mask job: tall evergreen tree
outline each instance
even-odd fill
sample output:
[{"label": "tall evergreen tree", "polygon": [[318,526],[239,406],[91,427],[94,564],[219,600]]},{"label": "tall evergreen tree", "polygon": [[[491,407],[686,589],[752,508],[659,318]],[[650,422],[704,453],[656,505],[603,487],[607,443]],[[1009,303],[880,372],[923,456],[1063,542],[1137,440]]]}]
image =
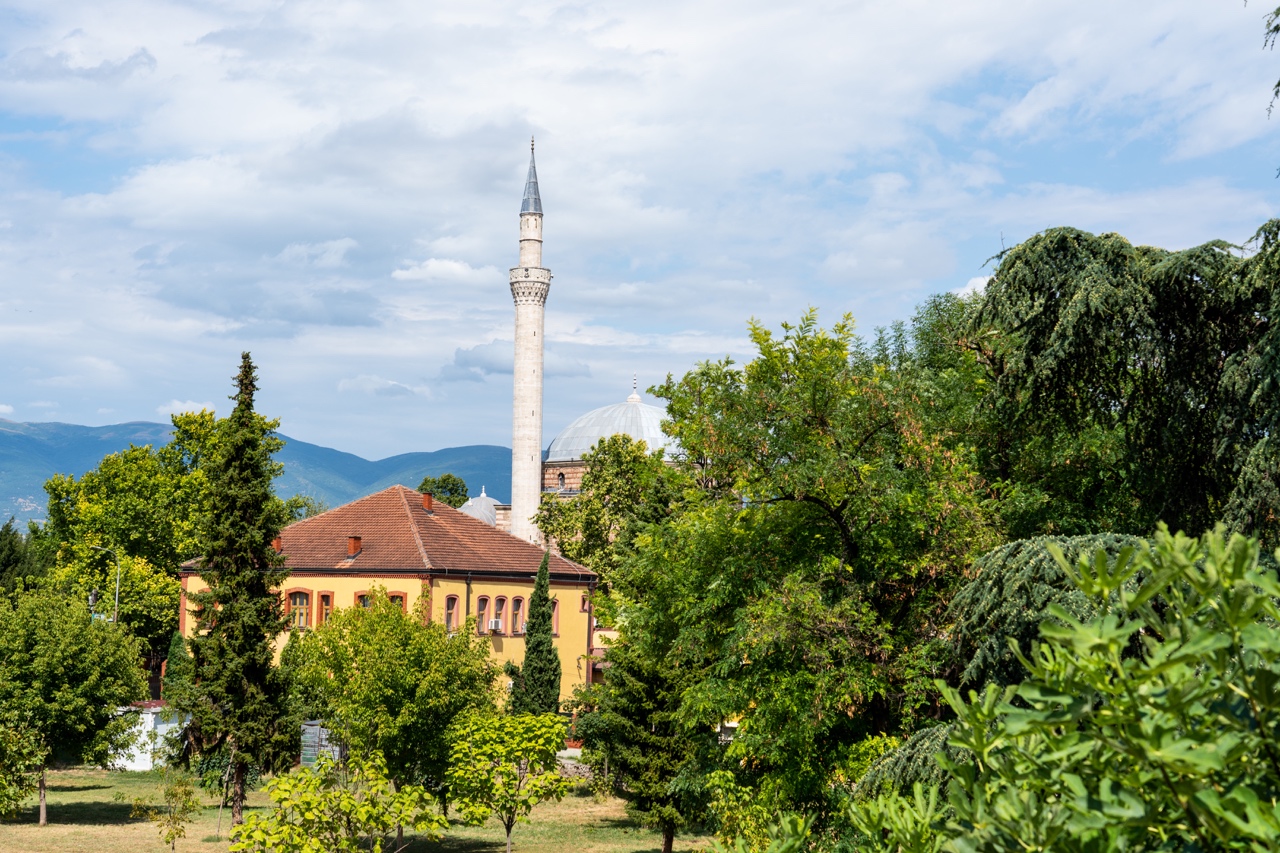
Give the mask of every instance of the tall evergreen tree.
[{"label": "tall evergreen tree", "polygon": [[510,709],[515,714],[538,714],[555,713],[559,711],[561,668],[559,656],[553,644],[553,603],[549,595],[549,551],[541,562],[529,606],[523,668],[517,673],[513,673],[513,688]]},{"label": "tall evergreen tree", "polygon": [[193,688],[180,703],[193,719],[189,731],[201,753],[227,747],[231,763],[232,823],[242,823],[247,773],[251,766],[273,769],[290,761],[300,732],[288,710],[286,681],[272,664],[274,639],[286,628],[281,601],[275,589],[289,574],[271,544],[285,521],[281,503],[273,497],[271,483],[279,468],[270,457],[276,446],[270,435],[278,424],[255,415],[256,370],[246,351],[236,381],[235,407],[228,420],[224,438],[209,472],[211,501],[206,534],[206,551],[199,570],[209,589],[192,595],[197,628],[190,644],[195,675]]}]

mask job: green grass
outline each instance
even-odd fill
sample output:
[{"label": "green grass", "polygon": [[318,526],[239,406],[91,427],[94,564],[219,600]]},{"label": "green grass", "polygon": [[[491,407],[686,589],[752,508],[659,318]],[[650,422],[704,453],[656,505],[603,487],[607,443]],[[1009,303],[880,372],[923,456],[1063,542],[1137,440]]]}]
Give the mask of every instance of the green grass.
[{"label": "green grass", "polygon": [[[138,796],[159,800],[160,777],[158,773],[116,772],[80,768],[48,773],[48,826],[39,828],[34,800],[14,820],[0,825],[0,853],[51,853],[56,850],[77,853],[129,853],[166,850],[151,823],[130,817],[131,801]],[[530,823],[518,825],[513,834],[514,849],[520,853],[635,853],[660,850],[661,838],[656,832],[639,827],[627,818],[620,800],[599,802],[588,796],[569,796],[559,803],[544,804],[535,809]],[[505,832],[494,820],[481,827],[465,827],[453,821],[441,842],[413,839],[406,853],[505,853]],[[214,800],[206,800],[208,806],[187,828],[187,838],[178,842],[177,849],[186,853],[219,853],[228,849],[229,809],[222,814],[221,841],[214,839],[219,814]],[[676,850],[690,850],[707,847],[708,837],[677,837]],[[261,791],[250,794],[249,810],[266,809],[270,803]]]}]

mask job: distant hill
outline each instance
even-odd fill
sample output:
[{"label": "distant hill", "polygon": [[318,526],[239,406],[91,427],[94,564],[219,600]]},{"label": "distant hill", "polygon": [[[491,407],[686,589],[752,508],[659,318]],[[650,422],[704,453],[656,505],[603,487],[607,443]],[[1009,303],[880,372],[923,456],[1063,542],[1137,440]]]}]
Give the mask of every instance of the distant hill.
[{"label": "distant hill", "polygon": [[[478,494],[482,485],[497,501],[508,502],[510,495],[510,449],[488,444],[402,454],[377,461],[282,436],[286,443],[276,458],[284,464],[284,473],[275,483],[276,492],[284,498],[301,493],[336,506],[395,484],[417,487],[424,476],[451,472],[465,479],[472,494]],[[45,517],[44,482],[56,472],[78,476],[95,467],[105,455],[125,449],[131,444],[166,444],[172,429],[168,424],[135,422],[99,427],[54,423],[18,423],[0,419],[0,525],[12,515],[22,522]]]}]

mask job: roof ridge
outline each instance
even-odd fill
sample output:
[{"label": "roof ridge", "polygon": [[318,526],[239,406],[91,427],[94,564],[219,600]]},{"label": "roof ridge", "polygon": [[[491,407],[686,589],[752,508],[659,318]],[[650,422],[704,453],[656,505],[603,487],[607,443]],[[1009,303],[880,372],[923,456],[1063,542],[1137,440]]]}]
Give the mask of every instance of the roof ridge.
[{"label": "roof ridge", "polygon": [[[397,486],[400,490],[399,493],[414,540],[425,567],[428,569],[432,568],[431,562],[426,552],[420,533],[418,525],[412,514],[412,508],[409,503],[405,492],[413,491],[403,486]],[[394,486],[391,488],[398,488]]]}]

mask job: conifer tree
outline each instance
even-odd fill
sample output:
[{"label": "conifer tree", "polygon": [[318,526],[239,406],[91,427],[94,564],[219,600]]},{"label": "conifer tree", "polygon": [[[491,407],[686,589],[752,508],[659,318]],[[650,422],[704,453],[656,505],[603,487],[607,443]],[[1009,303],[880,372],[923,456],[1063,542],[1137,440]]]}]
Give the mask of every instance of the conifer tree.
[{"label": "conifer tree", "polygon": [[206,551],[200,566],[201,577],[209,586],[208,591],[191,595],[198,627],[190,643],[196,683],[181,708],[192,715],[190,731],[202,753],[225,747],[230,755],[232,824],[242,823],[247,774],[251,765],[271,770],[291,760],[300,731],[288,712],[286,682],[272,665],[272,641],[286,628],[281,601],[275,589],[289,574],[271,544],[284,521],[280,502],[274,499],[271,483],[279,469],[270,456],[277,446],[270,435],[279,422],[266,420],[255,414],[256,370],[246,351],[236,381],[235,408],[228,419],[224,441],[209,472],[211,499],[206,534]]},{"label": "conifer tree", "polygon": [[515,714],[538,714],[557,713],[559,709],[561,666],[559,656],[553,644],[553,603],[549,595],[549,551],[542,559],[529,605],[524,660],[521,670],[513,678],[513,688],[510,709]]}]

